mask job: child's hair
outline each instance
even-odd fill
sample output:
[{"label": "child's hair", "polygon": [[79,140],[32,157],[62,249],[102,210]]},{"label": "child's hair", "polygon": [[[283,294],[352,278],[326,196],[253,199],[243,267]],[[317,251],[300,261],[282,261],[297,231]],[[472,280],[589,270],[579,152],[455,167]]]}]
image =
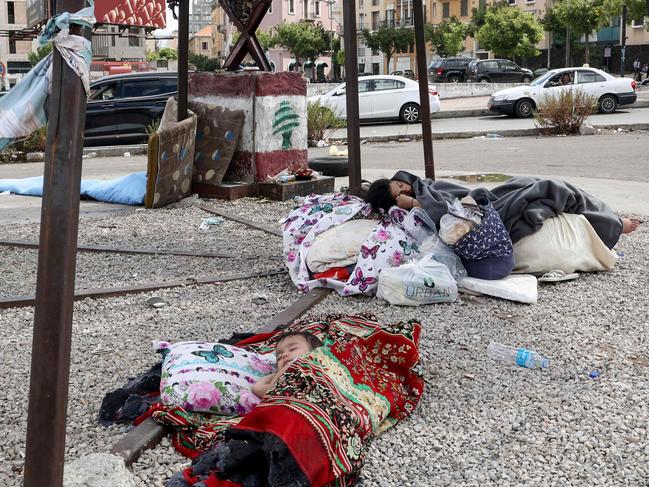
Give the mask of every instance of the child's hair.
[{"label": "child's hair", "polygon": [[319,347],[324,346],[320,339],[310,332],[302,331],[300,332],[296,331],[294,332],[287,332],[281,335],[277,341],[277,345],[278,344],[285,339],[291,336],[300,336],[304,338],[309,346],[311,351]]},{"label": "child's hair", "polygon": [[381,209],[387,212],[390,208],[396,204],[396,200],[392,196],[390,190],[390,180],[385,178],[374,181],[370,186],[366,195],[366,201],[370,203],[373,210],[379,214]]}]

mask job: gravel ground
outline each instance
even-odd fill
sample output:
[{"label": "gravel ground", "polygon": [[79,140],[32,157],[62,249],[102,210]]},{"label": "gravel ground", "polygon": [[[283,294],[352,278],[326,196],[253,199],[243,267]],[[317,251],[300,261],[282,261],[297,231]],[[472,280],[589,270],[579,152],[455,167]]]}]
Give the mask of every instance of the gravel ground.
[{"label": "gravel ground", "polygon": [[[416,308],[396,308],[374,298],[328,296],[312,313],[372,311],[384,322],[417,318],[424,326],[421,348],[428,386],[414,416],[370,444],[362,484],[369,486],[446,486],[559,485],[646,486],[649,480],[648,419],[649,328],[645,297],[649,280],[649,232],[645,226],[630,237],[623,236],[616,249],[626,254],[613,272],[583,275],[577,281],[541,286],[537,305],[522,305],[488,298],[463,296],[457,303]],[[125,378],[147,368],[157,360],[149,345],[152,339],[176,340],[224,337],[235,331],[251,331],[299,297],[287,275],[98,300],[76,302],[68,419],[67,461],[95,452],[106,452],[124,433],[125,427],[102,428],[95,420],[103,394],[121,385]],[[195,230],[205,214],[194,208],[165,211],[148,211],[108,219],[83,221],[80,242],[143,247],[154,239],[163,248],[177,248],[218,251],[225,242],[234,250],[253,240],[264,248],[264,264],[280,253],[280,240],[235,224],[224,224],[214,234],[202,235]],[[5,434],[0,437],[0,477],[8,487],[21,485],[28,388],[25,370],[29,370],[33,309],[0,310],[0,325],[5,331],[0,339],[0,410]],[[145,452],[133,468],[139,486],[162,486],[165,479],[187,462],[165,441],[156,450]],[[90,285],[96,271],[109,269],[111,278],[120,278],[120,270],[147,276],[149,266],[167,265],[170,271],[155,269],[157,279],[186,277],[178,263],[186,258],[135,258],[126,265],[110,256],[109,265],[91,263],[92,254],[88,254],[87,270],[80,273]],[[535,349],[552,359],[549,371],[527,370],[488,360],[485,349],[491,340]],[[218,206],[262,222],[276,222],[292,205],[243,200]],[[33,271],[33,252],[0,248],[0,262],[27,276]],[[35,226],[3,226],[3,238],[35,239]],[[152,309],[144,301],[154,293],[170,301],[168,308]],[[242,261],[223,260],[223,273],[235,269]],[[256,297],[265,297],[269,304],[253,304]],[[599,379],[588,378],[593,369],[602,373]],[[183,269],[202,269],[188,261]]]}]

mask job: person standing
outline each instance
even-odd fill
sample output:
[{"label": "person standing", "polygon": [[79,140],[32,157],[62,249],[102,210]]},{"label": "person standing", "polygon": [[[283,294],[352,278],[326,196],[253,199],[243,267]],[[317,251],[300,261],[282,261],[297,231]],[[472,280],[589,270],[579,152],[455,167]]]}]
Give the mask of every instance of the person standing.
[{"label": "person standing", "polygon": [[633,63],[634,73],[634,80],[639,81],[641,77],[641,69],[642,65],[638,56]]}]

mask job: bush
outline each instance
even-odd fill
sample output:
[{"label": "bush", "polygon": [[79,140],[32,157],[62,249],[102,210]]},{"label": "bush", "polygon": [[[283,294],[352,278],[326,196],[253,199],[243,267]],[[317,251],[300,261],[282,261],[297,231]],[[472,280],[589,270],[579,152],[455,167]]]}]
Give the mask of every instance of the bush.
[{"label": "bush", "polygon": [[597,110],[597,98],[586,94],[581,90],[573,91],[565,91],[556,96],[549,96],[544,101],[539,104],[535,117],[537,123],[545,134],[564,134],[569,135],[579,133],[581,127],[585,120]]},{"label": "bush", "polygon": [[0,162],[5,163],[17,161],[25,161],[27,153],[36,152],[45,152],[47,136],[47,127],[42,127],[23,139],[19,139],[12,143],[0,152]]},{"label": "bush", "polygon": [[307,130],[308,140],[313,140],[317,141],[326,139],[334,130],[345,127],[346,125],[345,121],[339,118],[338,116],[330,107],[323,105],[319,102],[309,102],[307,108]]}]

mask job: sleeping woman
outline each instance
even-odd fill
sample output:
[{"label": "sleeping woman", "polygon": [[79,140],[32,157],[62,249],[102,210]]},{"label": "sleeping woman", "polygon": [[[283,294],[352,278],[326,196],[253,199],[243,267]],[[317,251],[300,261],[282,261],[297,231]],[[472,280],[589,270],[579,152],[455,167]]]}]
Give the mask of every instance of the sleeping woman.
[{"label": "sleeping woman", "polygon": [[610,248],[614,247],[622,233],[629,233],[638,228],[639,221],[626,218],[620,218],[604,203],[595,197],[562,180],[540,179],[529,177],[514,177],[505,183],[490,190],[480,188],[472,190],[453,183],[420,178],[405,171],[399,171],[390,179],[380,179],[372,183],[367,193],[366,198],[376,212],[386,211],[395,204],[404,209],[422,207],[439,227],[440,217],[447,213],[447,202],[452,203],[455,198],[462,198],[469,195],[478,200],[488,199],[499,214],[514,243],[540,229],[546,219],[556,216],[560,213],[581,214],[588,220],[603,242]]}]

